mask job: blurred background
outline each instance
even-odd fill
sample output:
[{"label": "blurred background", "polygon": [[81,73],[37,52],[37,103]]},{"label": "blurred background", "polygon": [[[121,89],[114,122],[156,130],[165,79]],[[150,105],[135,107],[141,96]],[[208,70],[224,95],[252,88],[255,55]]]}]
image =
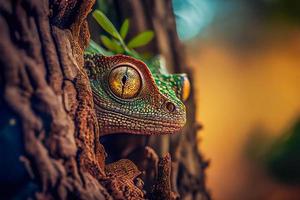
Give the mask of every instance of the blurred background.
[{"label": "blurred background", "polygon": [[246,199],[295,200],[300,199],[300,71],[300,1],[292,0],[203,0],[173,0],[173,5],[176,18],[177,30],[181,40],[185,43],[188,62],[194,74],[194,85],[196,89],[197,115],[197,120],[204,125],[204,130],[199,132],[200,148],[205,157],[211,161],[207,173],[207,184],[213,199],[224,200]]}]

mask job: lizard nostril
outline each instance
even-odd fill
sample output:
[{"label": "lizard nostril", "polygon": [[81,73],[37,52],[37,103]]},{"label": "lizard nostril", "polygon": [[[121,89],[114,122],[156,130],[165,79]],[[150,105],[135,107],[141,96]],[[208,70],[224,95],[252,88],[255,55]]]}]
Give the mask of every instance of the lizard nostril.
[{"label": "lizard nostril", "polygon": [[166,108],[169,112],[173,112],[175,109],[175,105],[173,103],[169,102],[166,103]]}]

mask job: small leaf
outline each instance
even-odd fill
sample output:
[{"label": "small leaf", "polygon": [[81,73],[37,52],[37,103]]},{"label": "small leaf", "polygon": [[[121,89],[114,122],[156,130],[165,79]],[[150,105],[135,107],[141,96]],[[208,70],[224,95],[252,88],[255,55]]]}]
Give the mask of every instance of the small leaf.
[{"label": "small leaf", "polygon": [[134,49],[126,49],[125,51],[125,55],[128,55],[137,59],[143,60],[141,59],[143,58],[139,55],[138,51],[137,53]]},{"label": "small leaf", "polygon": [[93,15],[93,16],[102,28],[110,34],[117,39],[122,40],[121,36],[120,35],[114,26],[111,22],[101,11],[97,10],[95,10],[92,15]]},{"label": "small leaf", "polygon": [[112,45],[114,46],[115,50],[114,52],[116,53],[120,53],[120,54],[124,53],[124,50],[119,42],[114,39],[112,39]]},{"label": "small leaf", "polygon": [[112,51],[114,51],[115,50],[114,45],[110,39],[106,36],[105,35],[101,35],[100,37],[101,41],[106,48]]},{"label": "small leaf", "polygon": [[134,48],[146,45],[147,44],[153,39],[154,35],[153,31],[147,31],[143,32],[139,34],[130,40],[127,45],[128,48]]},{"label": "small leaf", "polygon": [[129,19],[125,19],[123,23],[122,24],[121,28],[120,29],[120,34],[123,39],[125,39],[127,35],[129,28]]},{"label": "small leaf", "polygon": [[107,51],[104,49],[99,45],[92,40],[90,40],[88,48],[85,51],[85,53],[99,53],[103,55],[107,55],[106,56],[112,55],[112,53]]}]

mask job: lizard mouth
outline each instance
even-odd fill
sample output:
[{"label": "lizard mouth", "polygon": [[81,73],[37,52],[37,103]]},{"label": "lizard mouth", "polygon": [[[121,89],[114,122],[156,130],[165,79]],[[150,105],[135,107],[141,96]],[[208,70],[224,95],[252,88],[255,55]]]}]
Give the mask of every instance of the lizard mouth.
[{"label": "lizard mouth", "polygon": [[[101,109],[101,114],[97,115],[99,123],[101,133],[105,135],[109,134],[113,134],[121,132],[133,134],[144,135],[153,135],[170,134],[179,132],[183,127],[185,123],[185,116],[174,117],[171,122],[167,122],[163,120],[147,119],[142,119],[138,117],[130,116],[125,115],[114,111],[109,111],[98,106],[98,109]],[[114,120],[107,120],[112,119]]]}]

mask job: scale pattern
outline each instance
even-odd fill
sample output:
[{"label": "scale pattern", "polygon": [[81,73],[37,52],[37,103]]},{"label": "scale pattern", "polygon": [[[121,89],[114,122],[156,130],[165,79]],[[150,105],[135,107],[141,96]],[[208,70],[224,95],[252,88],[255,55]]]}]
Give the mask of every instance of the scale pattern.
[{"label": "scale pattern", "polygon": [[[186,121],[186,112],[185,107],[181,99],[182,95],[183,81],[187,76],[184,74],[168,74],[164,73],[158,59],[152,61],[146,64],[143,62],[132,57],[123,55],[105,56],[98,54],[85,54],[85,65],[90,81],[94,97],[95,107],[100,128],[102,134],[110,134],[123,132],[135,134],[169,134],[177,132],[183,127]],[[120,98],[113,93],[110,87],[108,79],[111,71],[120,65],[132,67],[138,71],[140,75],[142,83],[138,95],[131,99],[124,99]]]}]

